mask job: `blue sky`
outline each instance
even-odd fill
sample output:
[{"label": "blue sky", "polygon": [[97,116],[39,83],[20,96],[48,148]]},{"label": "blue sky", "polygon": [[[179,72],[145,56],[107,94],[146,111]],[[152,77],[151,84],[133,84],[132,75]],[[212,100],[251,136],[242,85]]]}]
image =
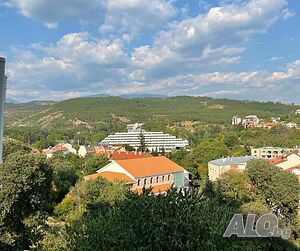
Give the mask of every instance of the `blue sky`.
[{"label": "blue sky", "polygon": [[300,0],[191,0],[187,1],[177,0],[41,0],[0,0],[0,55],[7,57],[8,97],[19,101],[40,100],[59,100],[101,93],[114,95],[136,93],[152,93],[168,95],[204,95],[219,98],[252,99],[265,101],[269,100],[300,103],[300,27]]}]

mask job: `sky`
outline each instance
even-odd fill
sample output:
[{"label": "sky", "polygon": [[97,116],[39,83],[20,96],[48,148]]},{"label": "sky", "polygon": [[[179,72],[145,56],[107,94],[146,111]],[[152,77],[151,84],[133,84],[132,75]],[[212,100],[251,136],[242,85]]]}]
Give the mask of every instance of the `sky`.
[{"label": "sky", "polygon": [[276,101],[300,104],[300,0],[140,0],[0,0],[0,56],[7,58],[8,93],[8,98],[22,102],[34,100],[61,100],[97,94],[119,95],[124,94],[159,94],[171,96],[178,95],[208,96],[218,98],[244,99],[264,101]]}]

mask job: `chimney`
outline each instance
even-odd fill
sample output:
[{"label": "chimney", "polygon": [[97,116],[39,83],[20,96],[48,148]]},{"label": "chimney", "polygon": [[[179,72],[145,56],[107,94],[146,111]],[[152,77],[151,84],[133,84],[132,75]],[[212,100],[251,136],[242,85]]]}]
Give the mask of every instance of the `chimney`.
[{"label": "chimney", "polygon": [[0,58],[0,164],[4,163],[3,162],[3,155],[2,157],[3,151],[3,138],[4,120],[4,111],[6,92],[6,85],[5,66],[5,59],[1,57]]}]

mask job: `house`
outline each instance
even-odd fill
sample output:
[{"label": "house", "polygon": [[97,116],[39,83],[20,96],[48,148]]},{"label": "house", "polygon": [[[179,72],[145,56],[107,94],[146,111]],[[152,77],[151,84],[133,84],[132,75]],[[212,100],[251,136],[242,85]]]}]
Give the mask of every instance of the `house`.
[{"label": "house", "polygon": [[54,153],[58,153],[67,154],[71,153],[73,154],[77,154],[77,153],[76,149],[73,148],[71,144],[67,143],[62,143],[58,144],[53,147],[49,147],[48,149],[44,149],[41,153],[47,156],[47,158],[52,158]]},{"label": "house", "polygon": [[232,125],[238,125],[242,123],[242,118],[238,116],[233,116],[232,119]]},{"label": "house", "polygon": [[275,165],[283,169],[284,170],[298,166],[300,166],[300,156],[297,154],[293,153],[289,153],[289,154],[278,157],[274,159],[269,160],[269,162],[271,165]]},{"label": "house", "polygon": [[87,146],[81,145],[83,146],[80,146],[78,153],[79,157],[84,157],[89,154],[94,154],[96,152],[94,147],[92,146]]},{"label": "house", "polygon": [[296,123],[294,122],[290,122],[284,125],[288,128],[297,128],[298,127]]},{"label": "house", "polygon": [[75,148],[73,148],[71,144],[67,143],[61,143],[56,145],[55,144],[54,149],[55,151],[59,151],[64,153],[68,153],[77,154],[77,152]]},{"label": "house", "polygon": [[138,193],[142,193],[143,188],[151,189],[154,194],[164,193],[173,186],[177,188],[189,188],[189,173],[185,169],[169,159],[163,156],[152,157],[118,160],[114,160],[104,167],[98,170],[96,174],[89,175],[84,178],[86,180],[94,179],[98,177],[102,177],[112,182],[119,181],[132,185],[131,190]]},{"label": "house", "polygon": [[279,157],[281,157],[293,152],[294,150],[293,148],[289,148],[273,147],[262,147],[260,148],[252,148],[251,151],[251,156],[256,156],[260,157],[264,159],[273,159]]},{"label": "house", "polygon": [[243,126],[246,127],[246,128],[255,126],[259,124],[260,120],[256,115],[249,115],[245,117],[242,121]]},{"label": "house", "polygon": [[208,163],[208,171],[209,179],[210,181],[214,181],[218,179],[221,175],[228,171],[233,171],[235,172],[244,171],[246,167],[248,161],[255,159],[260,159],[260,157],[254,156],[243,156],[239,157],[230,157],[213,160]]},{"label": "house", "polygon": [[42,150],[42,154],[45,155],[46,155],[47,159],[52,158],[53,157],[53,153],[56,152],[52,149],[49,148],[47,149]]},{"label": "house", "polygon": [[266,128],[270,129],[275,126],[279,126],[282,124],[278,122],[265,122],[267,123],[262,123],[254,126],[257,127]]},{"label": "house", "polygon": [[295,112],[296,115],[300,115],[300,109],[297,109]]}]

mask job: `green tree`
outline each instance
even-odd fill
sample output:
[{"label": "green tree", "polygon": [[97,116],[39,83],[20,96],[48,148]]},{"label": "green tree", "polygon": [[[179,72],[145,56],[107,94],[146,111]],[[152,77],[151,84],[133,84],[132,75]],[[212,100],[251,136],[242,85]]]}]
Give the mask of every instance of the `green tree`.
[{"label": "green tree", "polygon": [[229,171],[225,173],[224,173],[220,179],[219,179],[213,184],[215,192],[219,194],[223,197],[227,198],[230,200],[234,200],[238,202],[241,204],[245,202],[247,202],[251,200],[251,195],[253,192],[253,190],[251,186],[249,178],[243,173],[239,172],[233,172]]},{"label": "green tree", "polygon": [[140,132],[139,139],[140,142],[139,151],[144,152],[146,151],[147,147],[145,137],[143,133],[144,132]]},{"label": "green tree", "polygon": [[23,155],[17,152],[17,153],[9,155],[4,164],[0,166],[0,182],[1,186],[0,193],[0,247],[3,249],[10,247],[16,249],[27,249],[31,243],[32,239],[35,239],[34,222],[38,222],[37,228],[41,229],[43,219],[37,216],[42,216],[45,208],[49,201],[51,192],[52,172],[51,168],[48,166],[44,158],[36,157],[29,154]]},{"label": "green tree", "polygon": [[3,152],[3,157],[4,161],[10,154],[13,154],[17,152],[24,154],[27,154],[31,152],[31,148],[28,146],[20,142],[15,140],[8,139],[4,141]]},{"label": "green tree", "polygon": [[166,195],[158,196],[152,195],[147,192],[141,195],[132,194],[128,194],[125,200],[116,203],[114,207],[105,212],[101,209],[95,214],[87,214],[79,221],[67,227],[69,249],[74,250],[190,250],[234,250],[268,250],[297,250],[291,244],[278,238],[274,239],[262,238],[223,238],[223,234],[233,215],[238,209],[227,204],[214,200],[201,199],[195,194],[185,194],[174,191],[169,191]]},{"label": "green tree", "polygon": [[263,160],[252,160],[247,163],[246,172],[252,184],[256,189],[258,197],[262,197],[264,201],[273,211],[276,215],[283,217],[284,220],[289,223],[293,221],[296,216],[298,212],[299,199],[300,191],[300,186],[298,181],[294,174],[288,171],[284,171],[280,168],[275,166],[270,165],[267,161]]}]

